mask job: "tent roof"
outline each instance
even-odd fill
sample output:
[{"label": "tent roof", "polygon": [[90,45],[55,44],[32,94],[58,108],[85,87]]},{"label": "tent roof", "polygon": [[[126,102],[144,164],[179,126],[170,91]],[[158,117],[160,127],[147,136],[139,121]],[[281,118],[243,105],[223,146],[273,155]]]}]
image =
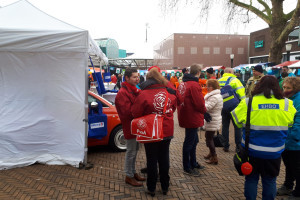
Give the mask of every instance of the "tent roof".
[{"label": "tent roof", "polygon": [[85,31],[72,25],[66,23],[47,14],[37,8],[26,0],[21,0],[19,1],[4,7],[0,8],[0,25],[1,29],[12,29],[35,30],[54,30],[75,31]]},{"label": "tent roof", "polygon": [[210,68],[213,68],[213,70],[224,69],[225,69],[225,66],[210,66],[203,68],[202,71],[205,71]]},{"label": "tent roof", "polygon": [[286,61],[282,63],[272,67],[273,68],[282,68],[284,66],[288,66],[300,61],[297,60],[295,61]]},{"label": "tent roof", "polygon": [[27,51],[31,52],[50,51],[89,52],[89,54],[99,56],[107,65],[108,60],[96,43],[89,35],[87,31],[64,22],[51,16],[40,10],[26,0],[21,0],[19,1],[4,7],[0,8],[0,47],[1,51]]}]

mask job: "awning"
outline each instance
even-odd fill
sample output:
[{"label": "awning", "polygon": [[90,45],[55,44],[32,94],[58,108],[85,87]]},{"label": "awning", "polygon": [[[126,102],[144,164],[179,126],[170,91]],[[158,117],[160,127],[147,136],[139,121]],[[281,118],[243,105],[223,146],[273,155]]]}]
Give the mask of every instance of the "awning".
[{"label": "awning", "polygon": [[281,67],[286,66],[290,67],[290,65],[294,64],[300,61],[298,60],[294,61],[286,61],[282,63],[272,67],[273,68],[283,68]]},{"label": "awning", "polygon": [[213,68],[214,72],[215,70],[224,69],[227,67],[223,66],[210,66],[203,68],[202,71],[205,71],[210,68]]},{"label": "awning", "polygon": [[297,62],[295,62],[287,67],[291,68],[300,68],[300,62],[298,59]]}]

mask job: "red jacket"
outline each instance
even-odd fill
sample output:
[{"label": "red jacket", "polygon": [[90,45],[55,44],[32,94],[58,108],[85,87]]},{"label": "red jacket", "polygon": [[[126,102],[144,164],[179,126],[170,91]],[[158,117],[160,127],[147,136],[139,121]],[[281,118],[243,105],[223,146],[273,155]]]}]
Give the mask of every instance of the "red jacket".
[{"label": "red jacket", "polygon": [[198,82],[198,78],[194,77],[193,77],[189,74],[185,74],[183,78],[183,82],[179,85],[178,90],[180,95],[181,95],[183,100],[178,107],[178,119],[180,127],[187,128],[195,128],[202,127],[204,124],[204,114],[206,111],[204,98],[203,97],[201,88]]},{"label": "red jacket", "polygon": [[122,85],[121,89],[118,92],[115,99],[115,105],[122,124],[123,131],[125,139],[131,139],[136,138],[136,136],[131,134],[131,122],[133,118],[132,114],[131,113],[131,108],[133,104],[138,93],[133,91],[128,87],[126,86],[125,81]]},{"label": "red jacket", "polygon": [[[165,103],[166,93],[167,91],[165,86],[157,84],[152,80],[151,81],[147,80],[141,86],[142,90],[136,99],[131,109],[134,118],[142,117],[143,116],[154,113],[159,114],[157,113],[162,113]],[[163,132],[164,138],[168,137],[172,137],[174,132],[174,125],[173,114],[176,109],[177,99],[175,95],[168,93],[168,103],[166,108],[166,112],[163,123]]]}]

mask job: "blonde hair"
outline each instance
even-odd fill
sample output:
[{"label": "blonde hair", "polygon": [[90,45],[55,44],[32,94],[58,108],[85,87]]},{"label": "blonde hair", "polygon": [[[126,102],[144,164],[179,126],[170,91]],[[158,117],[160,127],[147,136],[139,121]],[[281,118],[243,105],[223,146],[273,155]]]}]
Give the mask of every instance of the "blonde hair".
[{"label": "blonde hair", "polygon": [[201,65],[197,64],[193,64],[190,68],[190,73],[191,75],[195,75],[200,72],[201,72]]},{"label": "blonde hair", "polygon": [[212,90],[220,89],[220,87],[219,82],[215,79],[211,79],[207,80],[207,84],[206,82],[207,87],[211,87],[214,89]]},{"label": "blonde hair", "polygon": [[146,78],[146,79],[150,79],[148,78],[156,80],[158,83],[166,86],[168,84],[168,80],[164,77],[161,74],[158,70],[157,68],[153,68],[147,73]]}]

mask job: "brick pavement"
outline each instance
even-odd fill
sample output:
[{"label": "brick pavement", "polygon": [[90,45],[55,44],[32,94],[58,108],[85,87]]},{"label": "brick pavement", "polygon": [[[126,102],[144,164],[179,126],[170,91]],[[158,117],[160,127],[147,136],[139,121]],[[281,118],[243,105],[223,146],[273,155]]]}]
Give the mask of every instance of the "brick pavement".
[{"label": "brick pavement", "polygon": [[[125,152],[111,152],[108,148],[100,147],[89,149],[88,161],[94,164],[93,168],[89,170],[77,169],[70,166],[51,166],[36,164],[31,166],[0,171],[0,200],[30,200],[35,199],[39,200],[54,199],[72,200],[117,199],[166,199],[170,200],[181,199],[191,200],[195,199],[212,200],[233,200],[244,199],[243,192],[243,186],[244,178],[237,175],[232,162],[235,147],[233,136],[233,129],[231,126],[230,144],[231,142],[230,153],[225,153],[219,147],[217,150],[219,160],[219,164],[214,166],[204,164],[203,156],[207,154],[208,149],[205,145],[205,141],[204,132],[200,132],[200,140],[197,150],[197,155],[198,161],[207,167],[201,173],[201,177],[191,177],[182,173],[182,145],[184,137],[184,130],[178,126],[176,118],[175,123],[175,138],[172,140],[170,148],[170,174],[171,180],[169,193],[166,197],[162,195],[159,183],[158,182],[156,196],[153,198],[145,194],[146,183],[143,187],[136,188],[125,184],[124,179],[123,166]],[[146,165],[144,148],[141,146],[137,159],[137,170],[141,169]],[[276,184],[280,185],[283,183],[284,173],[284,166],[282,166],[282,170]],[[261,184],[258,185],[258,199],[261,199]]]}]

